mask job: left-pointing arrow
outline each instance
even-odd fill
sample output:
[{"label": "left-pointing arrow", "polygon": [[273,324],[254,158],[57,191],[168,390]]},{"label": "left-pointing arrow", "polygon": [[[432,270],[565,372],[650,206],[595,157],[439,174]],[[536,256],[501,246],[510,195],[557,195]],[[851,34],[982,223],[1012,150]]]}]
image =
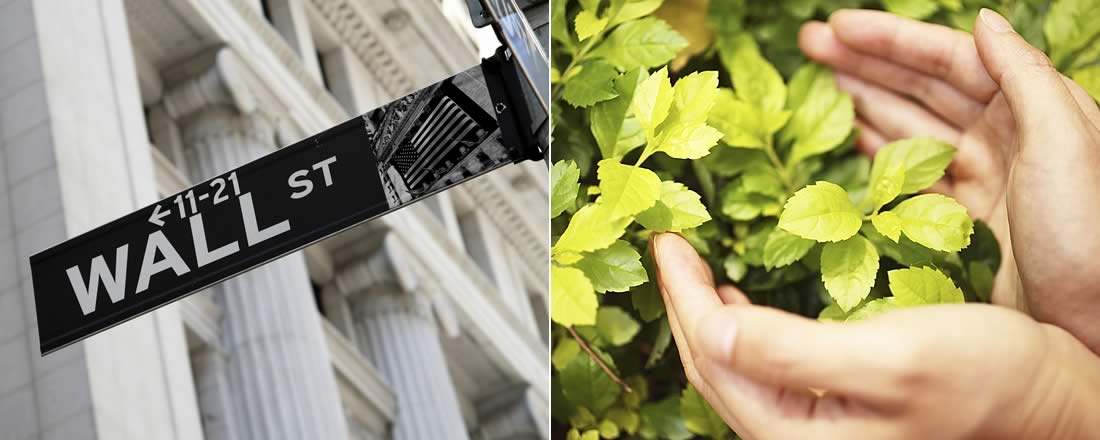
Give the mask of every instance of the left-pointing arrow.
[{"label": "left-pointing arrow", "polygon": [[160,205],[158,204],[154,206],[154,210],[148,220],[149,222],[154,224],[158,226],[163,226],[164,222],[162,218],[170,214],[170,211],[162,212],[160,210]]}]

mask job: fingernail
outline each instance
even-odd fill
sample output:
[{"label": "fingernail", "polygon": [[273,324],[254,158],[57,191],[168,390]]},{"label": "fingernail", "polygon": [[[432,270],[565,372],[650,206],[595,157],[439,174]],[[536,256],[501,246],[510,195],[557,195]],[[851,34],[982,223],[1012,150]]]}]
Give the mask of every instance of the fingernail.
[{"label": "fingernail", "polygon": [[986,8],[982,8],[980,11],[979,16],[982,22],[988,27],[994,31],[999,33],[1014,32],[1011,24],[1002,16],[993,10]]},{"label": "fingernail", "polygon": [[718,313],[704,318],[697,329],[697,336],[700,340],[702,350],[710,358],[723,362],[731,361],[738,330],[737,322],[728,314]]}]

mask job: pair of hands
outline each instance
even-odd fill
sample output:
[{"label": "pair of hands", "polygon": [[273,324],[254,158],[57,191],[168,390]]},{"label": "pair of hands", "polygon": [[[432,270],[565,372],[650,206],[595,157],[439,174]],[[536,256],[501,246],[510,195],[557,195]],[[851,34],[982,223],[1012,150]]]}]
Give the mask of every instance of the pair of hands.
[{"label": "pair of hands", "polygon": [[[1096,325],[1100,270],[1091,258],[1100,248],[1100,238],[1091,224],[1100,214],[1100,110],[1081,88],[1056,72],[1044,54],[1025,43],[998,14],[983,10],[972,35],[874,11],[839,11],[826,23],[810,23],[802,29],[801,46],[808,56],[838,70],[838,85],[853,95],[862,132],[858,147],[870,154],[887,141],[921,135],[934,135],[959,147],[947,177],[933,189],[952,196],[993,227],[1003,247],[1004,263],[995,283],[994,302],[1011,307],[981,305],[932,306],[896,311],[883,318],[848,324],[821,323],[752,304],[732,286],[715,287],[711,271],[684,239],[672,234],[657,235],[651,242],[658,269],[657,278],[687,377],[729,425],[746,438],[1080,438],[1100,436],[1094,414],[1100,413],[1100,362],[1088,347],[1100,352],[1100,325]],[[1028,310],[1041,324],[1012,308]]]}]

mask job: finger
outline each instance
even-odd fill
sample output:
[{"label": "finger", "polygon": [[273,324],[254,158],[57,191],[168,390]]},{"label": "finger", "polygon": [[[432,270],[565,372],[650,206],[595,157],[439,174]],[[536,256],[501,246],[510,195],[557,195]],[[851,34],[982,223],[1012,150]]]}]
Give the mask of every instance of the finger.
[{"label": "finger", "polygon": [[881,147],[887,143],[886,139],[879,131],[863,120],[856,118],[855,125],[859,128],[860,132],[856,142],[857,150],[867,155],[872,157]]},{"label": "finger", "polygon": [[[1021,148],[1046,146],[1051,140],[1064,138],[1068,135],[1082,132],[1087,122],[1071,91],[1045,54],[1030,45],[1011,29],[1011,25],[1002,17],[989,9],[982,9],[976,21],[974,35],[980,57],[991,76],[1001,88],[1010,107],[1020,133]],[[1060,150],[1090,147],[1077,142],[1061,146]]]},{"label": "finger", "polygon": [[836,74],[837,86],[851,94],[856,111],[860,117],[869,123],[889,141],[921,136],[932,136],[950,143],[955,143],[959,136],[958,130],[916,104],[891,92],[857,78],[844,74]]},{"label": "finger", "polygon": [[877,405],[894,406],[908,398],[895,384],[896,362],[899,357],[890,354],[896,351],[897,341],[886,340],[882,331],[871,331],[864,325],[822,323],[770,308],[755,306],[721,306],[705,316],[695,330],[694,338],[699,341],[694,345],[696,363],[707,361],[725,365],[753,380],[798,389],[818,388],[840,393]]},{"label": "finger", "polygon": [[691,245],[679,235],[664,232],[653,237],[655,262],[657,267],[659,287],[667,293],[668,299],[681,321],[690,345],[695,325],[709,311],[721,306],[722,302],[717,293],[712,282],[707,279],[705,264]]},{"label": "finger", "polygon": [[1100,108],[1098,108],[1096,101],[1091,97],[1087,91],[1074,81],[1062,74],[1062,81],[1070,91],[1081,110],[1094,127],[1100,128]]},{"label": "finger", "polygon": [[799,36],[800,47],[807,56],[815,61],[829,65],[835,69],[869,81],[901,94],[911,97],[929,108],[940,116],[958,126],[967,126],[980,116],[984,108],[984,104],[972,98],[947,82],[882,58],[866,55],[851,48],[838,40],[830,26],[819,22],[810,22],[802,27]]},{"label": "finger", "polygon": [[723,304],[732,305],[734,304],[745,305],[751,304],[751,302],[744,293],[735,287],[727,284],[718,287],[717,292]]},{"label": "finger", "polygon": [[855,50],[922,72],[932,77],[942,79],[978,102],[987,102],[998,89],[997,84],[992,80],[980,61],[970,35],[947,27],[922,22],[879,11],[857,10],[840,10],[830,16],[829,23],[839,40]]}]

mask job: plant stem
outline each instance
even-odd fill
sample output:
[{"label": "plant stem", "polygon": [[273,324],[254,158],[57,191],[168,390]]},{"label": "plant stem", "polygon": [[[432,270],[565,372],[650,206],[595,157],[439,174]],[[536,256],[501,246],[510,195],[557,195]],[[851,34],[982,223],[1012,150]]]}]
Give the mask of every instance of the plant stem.
[{"label": "plant stem", "polygon": [[778,176],[786,188],[788,193],[793,193],[795,189],[786,168],[776,153],[773,142],[770,139],[765,148],[765,151]]},{"label": "plant stem", "polygon": [[632,388],[628,385],[613,372],[611,370],[601,358],[593,352],[586,342],[578,335],[574,329],[571,326],[566,328],[584,351],[600,366],[602,370],[628,393],[633,393]]}]

